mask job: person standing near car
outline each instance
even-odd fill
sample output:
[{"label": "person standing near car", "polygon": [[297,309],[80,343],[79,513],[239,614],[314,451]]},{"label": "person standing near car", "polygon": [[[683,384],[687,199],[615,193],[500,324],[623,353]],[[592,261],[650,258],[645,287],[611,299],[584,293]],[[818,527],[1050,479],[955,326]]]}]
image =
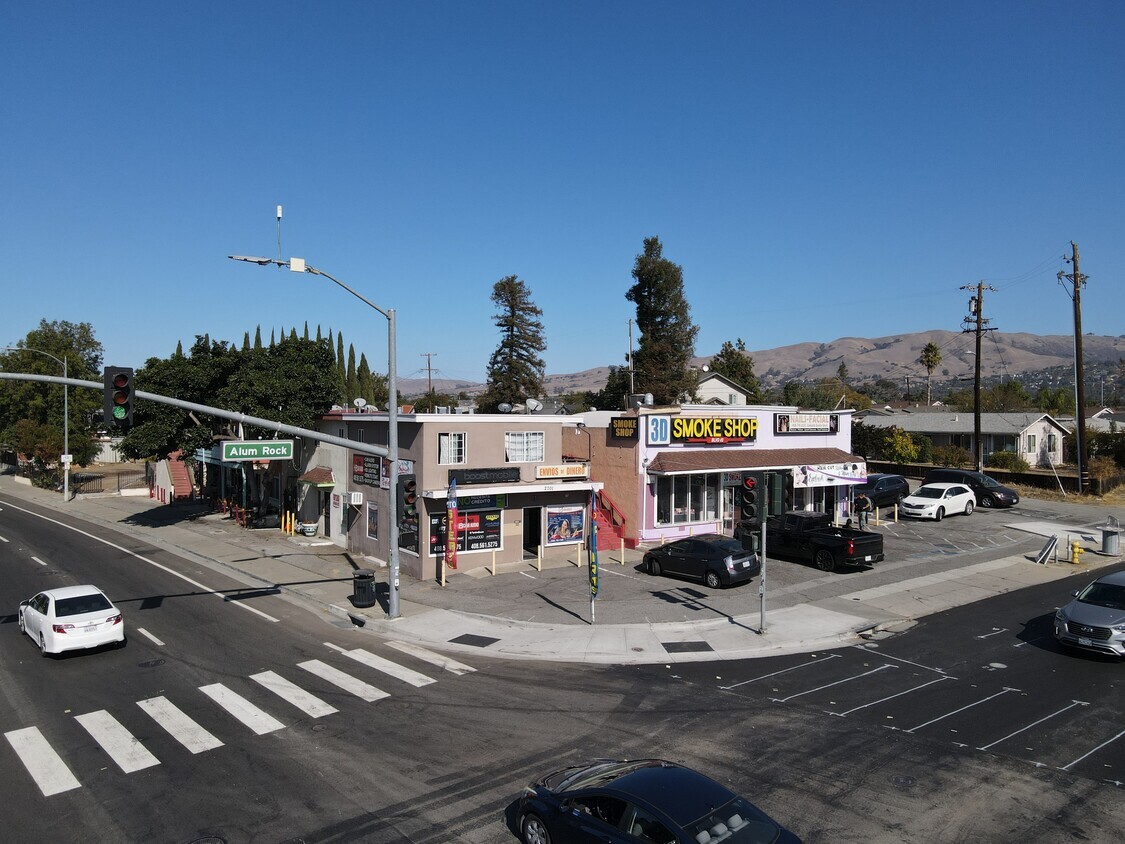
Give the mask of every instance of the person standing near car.
[{"label": "person standing near car", "polygon": [[864,492],[860,492],[855,498],[853,508],[857,515],[857,523],[860,530],[866,529],[868,522],[868,515],[871,509],[871,503]]}]

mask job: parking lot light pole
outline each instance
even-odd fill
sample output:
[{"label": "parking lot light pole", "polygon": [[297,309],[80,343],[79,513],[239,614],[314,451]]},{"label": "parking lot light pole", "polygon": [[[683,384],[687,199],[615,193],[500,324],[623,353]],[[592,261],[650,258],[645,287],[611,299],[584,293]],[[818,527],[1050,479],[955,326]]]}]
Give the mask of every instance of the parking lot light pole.
[{"label": "parking lot light pole", "polygon": [[[70,456],[69,449],[69,422],[68,399],[68,385],[64,383],[64,444],[61,459],[63,463],[64,503],[68,503],[70,498],[69,493]],[[64,381],[68,379],[67,363],[65,353],[61,359],[45,351],[28,347],[4,347],[8,351],[27,351],[37,353],[51,358],[62,365]]]},{"label": "parking lot light pole", "polygon": [[390,465],[390,492],[387,510],[390,522],[388,565],[388,619],[399,618],[399,588],[400,570],[397,489],[399,457],[398,406],[396,375],[396,322],[394,309],[383,309],[328,273],[308,265],[303,258],[292,258],[288,261],[259,257],[230,255],[230,259],[264,266],[269,265],[287,267],[290,271],[322,276],[333,282],[385,317],[388,322],[388,459]]}]

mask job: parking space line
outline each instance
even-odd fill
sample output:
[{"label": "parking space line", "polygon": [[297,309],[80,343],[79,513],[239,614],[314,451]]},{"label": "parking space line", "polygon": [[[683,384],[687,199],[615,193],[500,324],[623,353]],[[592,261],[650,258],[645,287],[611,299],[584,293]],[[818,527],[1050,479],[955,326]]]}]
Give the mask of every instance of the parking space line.
[{"label": "parking space line", "polygon": [[1004,737],[982,747],[976,749],[984,751],[1035,726],[1075,707],[1080,705],[1085,706],[1090,705],[1086,702],[1074,700],[1071,704],[1020,729],[1015,731]]},{"label": "parking space line", "polygon": [[830,654],[829,656],[816,659],[810,662],[784,669],[728,686],[724,686],[718,687],[722,690],[729,690],[737,688],[744,685],[803,668],[841,656],[838,654]]},{"label": "parking space line", "polygon": [[1117,734],[1117,735],[1094,748],[1082,756],[1061,768],[1061,770],[1068,770],[1073,766],[1081,762],[1091,755],[1095,753],[1125,735],[1125,730],[1123,730]]},{"label": "parking space line", "polygon": [[947,676],[943,676],[929,681],[913,688],[909,689],[852,709],[841,713],[837,713],[833,712],[828,714],[836,715],[842,717],[856,711],[870,707],[919,690],[933,684],[952,678]]},{"label": "parking space line", "polygon": [[1008,692],[1017,691],[1021,690],[1004,686],[1003,690],[985,698],[952,711],[919,725],[905,731],[908,733],[912,733],[919,729],[930,725],[951,716],[993,699]]},{"label": "parking space line", "polygon": [[[880,650],[878,654],[880,658],[890,659],[925,670],[935,672],[946,676],[950,676],[942,669],[925,665],[888,654]],[[865,645],[853,645],[853,647],[869,655],[873,652]]]},{"label": "parking space line", "polygon": [[976,636],[974,638],[981,640],[1007,631],[1009,628],[993,628],[992,632]]},{"label": "parking space line", "polygon": [[771,699],[773,702],[782,703],[804,695],[809,694],[839,685],[853,680],[860,679],[888,668],[897,670],[898,666],[887,664],[855,676],[840,680],[781,699]]}]

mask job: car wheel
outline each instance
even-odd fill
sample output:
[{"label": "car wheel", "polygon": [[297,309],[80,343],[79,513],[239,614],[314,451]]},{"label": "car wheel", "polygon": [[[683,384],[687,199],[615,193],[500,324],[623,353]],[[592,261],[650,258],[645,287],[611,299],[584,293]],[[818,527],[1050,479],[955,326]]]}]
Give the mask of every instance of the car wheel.
[{"label": "car wheel", "polygon": [[662,571],[660,563],[654,559],[650,559],[648,567],[649,573],[654,576],[659,576]]},{"label": "car wheel", "polygon": [[39,638],[39,643],[40,653],[42,657],[47,657],[48,654],[45,643],[45,638],[41,632]]},{"label": "car wheel", "polygon": [[827,572],[832,572],[835,568],[835,561],[833,553],[826,549],[819,549],[815,555],[815,563],[818,569]]},{"label": "car wheel", "polygon": [[974,504],[971,500],[966,503],[964,514],[966,515],[971,515],[975,508]]},{"label": "car wheel", "polygon": [[981,497],[980,502],[981,506],[985,508],[993,508],[995,505],[995,501],[991,495],[985,495]]},{"label": "car wheel", "polygon": [[935,516],[935,520],[940,522],[943,518],[945,514],[944,508],[939,507],[936,511]]},{"label": "car wheel", "polygon": [[23,613],[21,612],[18,616],[18,629],[21,634],[27,633],[26,631]]},{"label": "car wheel", "polygon": [[550,844],[551,838],[548,830],[542,819],[536,814],[530,813],[524,817],[521,827],[522,837],[524,844]]},{"label": "car wheel", "polygon": [[718,573],[713,570],[708,570],[705,575],[705,585],[712,589],[718,589],[722,588],[722,582]]}]

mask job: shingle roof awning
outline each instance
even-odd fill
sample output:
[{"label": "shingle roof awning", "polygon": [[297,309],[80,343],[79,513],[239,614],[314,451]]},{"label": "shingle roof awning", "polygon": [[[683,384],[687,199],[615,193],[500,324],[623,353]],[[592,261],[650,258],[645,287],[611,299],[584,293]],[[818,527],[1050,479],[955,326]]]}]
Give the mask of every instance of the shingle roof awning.
[{"label": "shingle roof awning", "polygon": [[320,467],[316,467],[303,474],[296,480],[300,483],[321,488],[331,488],[335,486],[334,474],[330,468]]}]

